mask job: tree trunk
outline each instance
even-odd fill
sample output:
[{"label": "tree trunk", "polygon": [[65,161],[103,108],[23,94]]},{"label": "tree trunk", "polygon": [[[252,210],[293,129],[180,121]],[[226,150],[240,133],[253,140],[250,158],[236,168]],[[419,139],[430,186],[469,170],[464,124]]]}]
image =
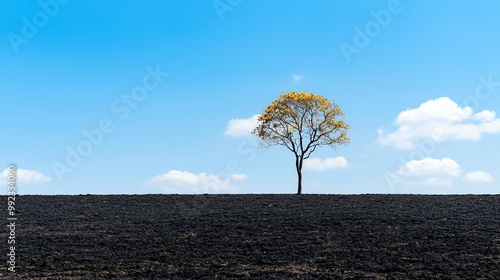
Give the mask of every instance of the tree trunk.
[{"label": "tree trunk", "polygon": [[302,157],[298,157],[297,155],[296,162],[296,167],[298,178],[298,190],[297,194],[300,195],[302,194],[302,165],[303,161]]}]

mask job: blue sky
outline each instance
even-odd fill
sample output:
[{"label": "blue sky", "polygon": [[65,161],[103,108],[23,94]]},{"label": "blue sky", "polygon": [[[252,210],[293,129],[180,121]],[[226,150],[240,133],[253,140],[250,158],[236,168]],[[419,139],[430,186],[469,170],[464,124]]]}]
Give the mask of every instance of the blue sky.
[{"label": "blue sky", "polygon": [[[351,144],[336,150],[327,147],[318,149],[304,171],[304,193],[356,194],[361,193],[416,193],[429,194],[500,193],[500,168],[496,156],[500,138],[500,69],[498,1],[314,1],[212,1],[75,1],[61,0],[21,1],[0,1],[0,116],[2,120],[2,141],[0,147],[0,172],[13,162],[18,168],[18,193],[25,194],[261,193],[296,193],[296,178],[293,154],[281,147],[257,149],[257,139],[248,134],[256,115],[283,92],[306,90],[335,100],[346,114]],[[0,177],[0,186],[7,182],[5,170]]]}]

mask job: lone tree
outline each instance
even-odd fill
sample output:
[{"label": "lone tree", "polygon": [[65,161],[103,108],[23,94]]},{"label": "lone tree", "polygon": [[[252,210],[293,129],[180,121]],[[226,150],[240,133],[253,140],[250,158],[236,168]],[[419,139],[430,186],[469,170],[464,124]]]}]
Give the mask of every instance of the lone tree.
[{"label": "lone tree", "polygon": [[342,118],[344,114],[335,101],[330,101],[322,96],[303,91],[299,93],[291,92],[282,94],[268,106],[264,110],[258,119],[259,124],[252,132],[262,140],[261,146],[266,147],[280,145],[284,146],[294,153],[296,159],[295,163],[298,176],[298,194],[302,194],[302,169],[304,160],[308,159],[318,146],[330,146],[335,148],[338,145],[344,145],[348,144],[350,140],[347,135],[349,127]]}]

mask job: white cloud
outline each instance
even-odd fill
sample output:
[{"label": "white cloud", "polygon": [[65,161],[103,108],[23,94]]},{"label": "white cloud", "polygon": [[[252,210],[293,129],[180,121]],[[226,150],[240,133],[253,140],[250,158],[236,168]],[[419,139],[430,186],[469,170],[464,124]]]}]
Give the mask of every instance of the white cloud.
[{"label": "white cloud", "polygon": [[390,177],[393,182],[408,185],[422,185],[445,186],[450,186],[453,184],[453,180],[461,175],[462,171],[460,165],[455,161],[449,158],[445,158],[440,160],[431,158],[428,157],[422,160],[415,160],[407,163],[397,171],[391,174]]},{"label": "white cloud", "polygon": [[296,82],[300,82],[303,78],[300,74],[295,73],[294,72],[291,76],[294,81]]},{"label": "white cloud", "polygon": [[162,189],[167,193],[233,193],[238,191],[237,187],[231,181],[240,181],[248,179],[246,174],[231,174],[224,178],[220,176],[205,173],[195,174],[185,171],[171,170],[166,173],[159,175],[146,182],[146,185],[158,187]]},{"label": "white cloud", "polygon": [[[20,183],[47,183],[52,181],[52,178],[49,177],[45,175],[41,172],[37,170],[33,170],[17,169],[16,172],[16,181]],[[2,185],[6,185],[7,183],[7,178],[9,173],[9,169],[5,169],[1,174],[0,172],[0,184]]]},{"label": "white cloud", "polygon": [[440,143],[450,139],[461,140],[477,141],[481,138],[483,134],[493,134],[500,133],[500,119],[496,118],[496,113],[493,111],[485,110],[474,114],[470,107],[461,107],[448,97],[444,97],[433,100],[430,100],[422,104],[416,109],[409,109],[400,113],[395,122],[398,128],[395,132],[389,133],[381,127],[378,131],[379,137],[378,142],[383,145],[394,145],[397,149],[411,150],[417,148],[416,141],[426,139],[431,139],[436,142]]},{"label": "white cloud", "polygon": [[478,113],[473,116],[474,119],[477,120],[487,122],[495,121],[494,120],[496,116],[496,113],[493,111],[485,110],[483,111]]},{"label": "white cloud", "polygon": [[248,177],[246,174],[233,174],[229,176],[231,177],[230,178],[235,181],[243,181],[249,178]]},{"label": "white cloud", "polygon": [[315,171],[322,171],[330,169],[343,168],[350,166],[345,158],[340,156],[341,157],[328,158],[324,159],[318,158],[311,158],[304,161],[304,168],[309,169]]},{"label": "white cloud", "polygon": [[466,174],[464,179],[467,181],[474,182],[485,183],[489,183],[494,181],[493,177],[490,173],[483,171],[474,171],[476,172],[471,172]]},{"label": "white cloud", "polygon": [[246,119],[233,119],[229,121],[225,133],[226,136],[239,137],[243,137],[250,136],[252,131],[258,126],[258,119],[259,115],[258,114]]}]

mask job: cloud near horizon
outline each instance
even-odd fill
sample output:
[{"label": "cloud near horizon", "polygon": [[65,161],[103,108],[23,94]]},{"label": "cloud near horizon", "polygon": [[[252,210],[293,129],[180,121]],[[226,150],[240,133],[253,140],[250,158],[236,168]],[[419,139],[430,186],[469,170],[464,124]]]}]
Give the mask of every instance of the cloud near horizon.
[{"label": "cloud near horizon", "polygon": [[314,171],[319,171],[317,172],[333,169],[347,168],[349,166],[348,162],[344,157],[340,156],[338,157],[332,157],[324,159],[318,158],[310,158],[304,161],[304,168]]},{"label": "cloud near horizon", "polygon": [[460,165],[451,158],[436,159],[428,157],[422,160],[415,160],[408,162],[396,172],[390,174],[390,177],[393,182],[405,185],[417,185],[440,186],[451,186],[454,180],[460,176],[462,172]]},{"label": "cloud near horizon", "polygon": [[204,173],[195,174],[185,171],[171,170],[166,173],[156,176],[144,184],[148,186],[158,187],[167,193],[181,193],[196,194],[209,193],[213,194],[224,193],[235,193],[239,191],[238,187],[233,184],[233,181],[242,181],[248,178],[246,174],[231,174],[225,177]]},{"label": "cloud near horizon", "polygon": [[[33,170],[17,169],[16,172],[16,181],[22,183],[36,183],[34,184],[48,183],[52,181],[52,178],[49,177],[45,175],[41,172],[37,170]],[[0,181],[1,179],[0,185],[6,185],[7,183],[7,179],[9,172],[10,171],[6,168],[1,174],[0,172]]]},{"label": "cloud near horizon", "polygon": [[226,130],[224,134],[224,135],[228,136],[237,137],[235,138],[251,136],[251,132],[258,126],[258,120],[259,114],[256,114],[249,118],[245,119],[232,119],[228,122]]},{"label": "cloud near horizon", "polygon": [[[452,186],[455,179],[460,178],[462,171],[461,166],[454,160],[449,158],[437,159],[428,157],[422,160],[415,160],[408,162],[402,167],[398,171],[394,172],[389,176],[393,183],[405,185],[416,185],[439,186]],[[493,177],[490,173],[483,171],[477,171],[473,172],[467,173],[463,177],[463,181],[482,183],[489,183],[494,181]]]},{"label": "cloud near horizon", "polygon": [[500,119],[496,118],[496,112],[488,110],[484,110],[474,114],[470,107],[461,107],[448,97],[442,97],[437,99],[428,101],[422,104],[416,109],[409,109],[400,113],[395,122],[398,128],[395,132],[389,133],[383,128],[378,128],[378,143],[382,145],[394,145],[397,149],[406,150],[412,150],[417,148],[416,141],[426,139],[430,139],[438,143],[451,139],[460,140],[478,141],[485,134],[495,134],[500,133]]},{"label": "cloud near horizon", "polygon": [[465,181],[481,183],[490,183],[494,181],[494,180],[493,176],[489,173],[485,171],[474,171],[476,172],[471,172],[466,174],[464,179]]}]

